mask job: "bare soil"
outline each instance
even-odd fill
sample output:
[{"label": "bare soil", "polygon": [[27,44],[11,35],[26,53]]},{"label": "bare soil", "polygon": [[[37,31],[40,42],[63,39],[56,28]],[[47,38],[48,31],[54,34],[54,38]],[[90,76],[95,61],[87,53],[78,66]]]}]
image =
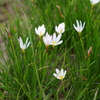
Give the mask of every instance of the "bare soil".
[{"label": "bare soil", "polygon": [[[4,29],[5,25],[12,17],[10,17],[14,14],[13,5],[15,2],[15,0],[1,0],[0,3],[0,25],[1,29],[0,30]],[[4,42],[0,34],[0,51],[3,52],[3,56],[6,58],[7,58],[5,50],[4,51],[5,47]],[[2,62],[2,58],[0,58],[0,62]]]},{"label": "bare soil", "polygon": [[[2,0],[0,3],[0,24],[3,23],[8,22],[6,21],[10,19],[9,18],[11,18],[11,15],[14,14],[13,5],[15,2],[15,0]],[[10,17],[8,17],[8,16],[9,16]]]}]

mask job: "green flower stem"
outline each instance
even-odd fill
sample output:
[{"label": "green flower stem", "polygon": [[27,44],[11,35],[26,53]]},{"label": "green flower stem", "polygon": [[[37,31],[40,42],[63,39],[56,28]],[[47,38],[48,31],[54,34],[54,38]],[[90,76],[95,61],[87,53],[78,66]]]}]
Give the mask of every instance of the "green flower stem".
[{"label": "green flower stem", "polygon": [[41,97],[45,98],[45,95],[42,88],[39,78],[38,72],[36,67],[36,63],[35,66],[35,70],[38,83],[40,90],[40,92],[39,99],[43,98]]},{"label": "green flower stem", "polygon": [[86,56],[83,43],[80,32],[79,35],[81,44],[83,51],[85,59],[86,57]]},{"label": "green flower stem", "polygon": [[26,56],[24,51],[23,55],[23,59],[24,65],[22,67],[22,72],[26,71],[25,70],[25,67],[27,62],[26,61]]},{"label": "green flower stem", "polygon": [[[41,83],[43,83],[45,79],[47,73],[47,69],[49,66],[47,67],[47,66],[45,66],[45,68],[43,68],[43,77],[42,77],[42,80]],[[46,51],[44,52],[43,56],[44,56],[45,59],[45,62],[44,65],[49,65],[47,64],[48,54]],[[47,67],[47,68],[46,67]]]},{"label": "green flower stem", "polygon": [[92,16],[93,9],[94,5],[91,6],[90,16]]},{"label": "green flower stem", "polygon": [[49,46],[46,46],[46,53],[48,53]]},{"label": "green flower stem", "polygon": [[59,92],[61,88],[61,86],[64,93],[65,91],[64,86],[64,82],[65,81],[61,80],[61,84],[58,89],[56,93],[56,99],[58,100],[59,98],[58,99]]},{"label": "green flower stem", "polygon": [[[33,44],[32,33],[31,35],[32,31],[31,33],[31,27],[29,27],[29,31],[28,31],[31,43],[32,56],[33,56],[35,62],[36,60],[35,55],[34,42]],[[36,78],[37,80],[36,75],[33,75],[32,86],[33,90],[32,88],[33,92],[32,90],[32,98],[35,98],[36,96],[36,85],[37,87],[36,82]],[[33,71],[31,72],[35,73],[34,66],[33,64]]]},{"label": "green flower stem", "polygon": [[39,51],[38,49],[39,53],[39,56],[40,64],[39,68],[42,67],[42,48],[41,41],[39,41],[38,45]]},{"label": "green flower stem", "polygon": [[54,51],[54,46],[55,48],[54,44],[52,47],[52,51]]},{"label": "green flower stem", "polygon": [[64,81],[62,79],[62,90],[64,94],[66,94],[64,85]]},{"label": "green flower stem", "polygon": [[90,80],[90,65],[89,67],[90,63],[90,57],[88,57],[87,65],[88,71],[88,75],[87,76]]},{"label": "green flower stem", "polygon": [[[19,70],[18,60],[16,55],[15,52],[13,43],[12,38],[10,38],[11,46],[12,47],[12,51],[14,54],[15,59],[18,67],[17,68],[17,72],[21,72]],[[14,67],[14,69],[16,73],[16,69]]]}]

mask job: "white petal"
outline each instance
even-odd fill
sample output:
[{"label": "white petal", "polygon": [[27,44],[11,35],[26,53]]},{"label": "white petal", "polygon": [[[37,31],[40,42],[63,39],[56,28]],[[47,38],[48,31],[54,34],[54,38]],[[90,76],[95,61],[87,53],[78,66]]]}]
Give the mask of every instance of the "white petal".
[{"label": "white petal", "polygon": [[64,29],[65,27],[65,23],[63,21],[62,25]]},{"label": "white petal", "polygon": [[44,24],[41,26],[41,32],[43,33],[42,36],[44,34],[46,30]]},{"label": "white petal", "polygon": [[26,44],[23,44],[23,47],[21,48],[26,49],[27,48]]},{"label": "white petal", "polygon": [[56,68],[56,73],[58,74],[60,72],[59,69]]},{"label": "white petal", "polygon": [[58,34],[58,29],[56,25],[55,28],[55,30]]},{"label": "white petal", "polygon": [[54,45],[55,46],[60,44],[64,41],[60,40],[62,41],[57,42],[59,43],[54,44],[50,43],[50,45]]},{"label": "white petal", "polygon": [[43,23],[41,27],[44,28],[44,24]]},{"label": "white petal", "polygon": [[77,26],[76,28],[75,24],[73,24],[74,29],[77,30]]},{"label": "white petal", "polygon": [[65,27],[65,23],[63,23],[65,22],[61,23],[59,27],[60,29],[64,29]]},{"label": "white petal", "polygon": [[85,23],[84,21],[83,25],[83,29],[84,29]]},{"label": "white petal", "polygon": [[63,75],[64,71],[62,68],[60,73]]},{"label": "white petal", "polygon": [[62,34],[59,34],[56,39],[56,43],[57,42],[61,39]]},{"label": "white petal", "polygon": [[57,79],[57,74],[53,73],[53,74]]},{"label": "white petal", "polygon": [[77,25],[77,27],[79,27],[79,23],[77,19],[76,21]]},{"label": "white petal", "polygon": [[62,40],[58,42],[57,45],[61,44],[63,41]]},{"label": "white petal", "polygon": [[80,20],[80,23],[79,27],[82,28],[82,22]]},{"label": "white petal", "polygon": [[51,36],[48,34],[48,33],[47,31],[45,37]]},{"label": "white petal", "polygon": [[21,37],[19,38],[20,40],[20,48],[23,48],[23,42]]},{"label": "white petal", "polygon": [[56,34],[54,32],[53,37],[53,41],[56,41]]},{"label": "white petal", "polygon": [[38,28],[38,32],[40,32],[42,28],[41,27],[40,25]]},{"label": "white petal", "polygon": [[28,42],[27,47],[27,49],[30,44],[30,42]]},{"label": "white petal", "polygon": [[28,42],[28,36],[26,39],[26,44],[25,42],[26,46]]},{"label": "white petal", "polygon": [[61,79],[58,75],[57,78],[61,80]]},{"label": "white petal", "polygon": [[76,27],[73,23],[74,28],[78,33],[79,31],[79,27]]},{"label": "white petal", "polygon": [[35,32],[38,36],[39,35],[38,32],[37,28],[35,28]]},{"label": "white petal", "polygon": [[62,25],[63,24],[59,24],[58,27],[59,31],[61,29]]},{"label": "white petal", "polygon": [[65,30],[65,23],[62,23],[62,34]]},{"label": "white petal", "polygon": [[48,42],[49,41],[45,38],[47,37],[43,37],[43,41],[45,45],[49,45]]},{"label": "white petal", "polygon": [[43,36],[43,40],[45,43],[45,36]]},{"label": "white petal", "polygon": [[91,4],[93,4],[93,5],[98,3],[100,0],[90,0]]},{"label": "white petal", "polygon": [[66,72],[66,71],[65,69],[64,76],[65,78]]},{"label": "white petal", "polygon": [[51,41],[52,37],[48,34],[48,31],[44,37],[43,35],[43,41],[45,45],[49,45]]},{"label": "white petal", "polygon": [[45,34],[46,29],[44,28],[42,31],[42,35]]}]

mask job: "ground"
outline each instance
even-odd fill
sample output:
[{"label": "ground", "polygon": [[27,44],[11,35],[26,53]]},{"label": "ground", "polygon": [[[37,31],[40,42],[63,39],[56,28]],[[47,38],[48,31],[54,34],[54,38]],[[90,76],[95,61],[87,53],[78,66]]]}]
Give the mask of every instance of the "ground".
[{"label": "ground", "polygon": [[[13,5],[15,2],[14,0],[7,0],[9,1],[5,0],[0,0],[0,24],[1,30],[3,28],[4,29],[6,23],[11,19],[12,19],[12,14],[14,14]],[[4,49],[5,49],[3,40],[1,34],[0,37],[0,50],[2,50],[3,54],[3,56],[4,54],[6,58],[6,54]]]},{"label": "ground", "polygon": [[[14,18],[14,15],[15,15],[15,9],[14,9],[14,6],[17,6],[18,5],[19,6],[18,4],[19,0],[18,1],[17,0],[0,0],[0,29],[2,29],[2,30],[0,30],[0,31],[2,31],[2,34],[5,29],[5,25],[8,23],[9,23],[9,20],[10,22],[13,21]],[[5,52],[5,46],[4,46],[4,42],[0,33],[0,49],[3,52],[3,54],[5,57],[8,57],[6,56],[6,52]],[[3,61],[0,59],[0,61]],[[2,58],[2,57],[1,58]]]}]

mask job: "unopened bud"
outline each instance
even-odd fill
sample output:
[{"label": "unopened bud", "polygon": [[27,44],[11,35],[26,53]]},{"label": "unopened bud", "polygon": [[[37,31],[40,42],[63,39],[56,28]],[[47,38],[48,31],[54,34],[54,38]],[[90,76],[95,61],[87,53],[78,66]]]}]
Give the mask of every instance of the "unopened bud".
[{"label": "unopened bud", "polygon": [[88,51],[88,56],[89,58],[92,51],[92,48],[91,45]]},{"label": "unopened bud", "polygon": [[7,32],[8,37],[11,37],[10,30],[9,29],[5,27],[5,28]]}]

